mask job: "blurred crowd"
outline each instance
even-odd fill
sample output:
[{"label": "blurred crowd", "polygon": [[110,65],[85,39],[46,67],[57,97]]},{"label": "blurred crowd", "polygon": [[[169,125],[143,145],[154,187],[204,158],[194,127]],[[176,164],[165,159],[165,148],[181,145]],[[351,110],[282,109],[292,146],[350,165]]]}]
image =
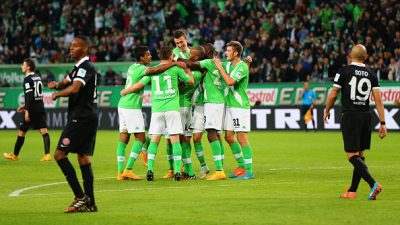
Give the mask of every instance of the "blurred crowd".
[{"label": "blurred crowd", "polygon": [[29,1],[15,0],[2,0],[6,3],[0,5],[0,64],[20,64],[24,58],[31,57],[39,63],[62,63],[71,61],[68,55],[69,46],[75,36],[82,34],[91,37],[93,46],[90,50],[90,61],[98,62],[133,61],[133,47],[140,44],[149,46],[154,60],[157,60],[157,50],[162,46],[168,44],[173,45],[172,31],[184,27],[188,34],[189,44],[193,46],[205,43],[213,43],[220,57],[224,57],[224,45],[231,40],[240,41],[244,47],[244,56],[250,55],[254,58],[250,70],[250,82],[256,83],[273,82],[297,82],[301,81],[324,82],[333,78],[336,70],[347,63],[347,55],[351,47],[358,42],[367,46],[369,57],[366,63],[378,76],[381,80],[400,80],[400,1],[381,0],[371,1],[345,0],[330,1],[314,0],[278,0],[272,1],[250,0],[173,0],[169,1],[153,0],[90,0],[86,1],[74,0],[33,0]]}]

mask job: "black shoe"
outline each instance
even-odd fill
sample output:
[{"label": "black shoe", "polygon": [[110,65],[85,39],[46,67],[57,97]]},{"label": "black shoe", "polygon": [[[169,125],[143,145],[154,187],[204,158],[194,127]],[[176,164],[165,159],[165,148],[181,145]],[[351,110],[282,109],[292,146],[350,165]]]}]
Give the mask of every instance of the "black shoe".
[{"label": "black shoe", "polygon": [[154,181],[154,173],[150,170],[148,170],[147,173],[146,178],[147,176],[147,181]]},{"label": "black shoe", "polygon": [[73,202],[72,202],[70,206],[64,209],[64,213],[70,213],[85,212],[89,212],[89,206],[90,198],[86,195],[82,198],[75,198]]},{"label": "black shoe", "polygon": [[98,210],[97,206],[95,205],[90,206],[88,208],[90,213],[91,212],[97,212]]},{"label": "black shoe", "polygon": [[174,176],[174,180],[176,181],[180,181],[181,179],[181,173],[177,172],[179,173],[175,173]]},{"label": "black shoe", "polygon": [[188,175],[187,180],[195,180],[196,178],[196,176],[194,175],[193,176],[189,176]]}]

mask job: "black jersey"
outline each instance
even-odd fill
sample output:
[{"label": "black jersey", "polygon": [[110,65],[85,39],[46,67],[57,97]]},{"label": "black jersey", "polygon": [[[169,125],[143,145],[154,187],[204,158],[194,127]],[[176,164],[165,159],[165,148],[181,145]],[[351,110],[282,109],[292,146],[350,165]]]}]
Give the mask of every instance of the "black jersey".
[{"label": "black jersey", "polygon": [[75,81],[78,81],[82,83],[80,90],[76,93],[69,96],[68,109],[68,119],[73,120],[88,121],[97,120],[97,89],[96,85],[97,81],[96,71],[93,65],[89,61],[89,57],[84,57],[75,65],[73,71],[65,77],[72,83]]},{"label": "black jersey", "polygon": [[358,63],[354,63],[343,67],[338,70],[334,79],[334,87],[338,87],[341,88],[341,94],[342,112],[351,111],[369,111],[369,101],[370,95],[373,89],[379,88],[379,85],[377,77],[369,68],[366,68],[364,64]]},{"label": "black jersey", "polygon": [[24,79],[24,83],[25,105],[25,109],[29,111],[31,113],[39,113],[44,112],[43,95],[43,85],[40,76],[32,72],[28,73]]}]

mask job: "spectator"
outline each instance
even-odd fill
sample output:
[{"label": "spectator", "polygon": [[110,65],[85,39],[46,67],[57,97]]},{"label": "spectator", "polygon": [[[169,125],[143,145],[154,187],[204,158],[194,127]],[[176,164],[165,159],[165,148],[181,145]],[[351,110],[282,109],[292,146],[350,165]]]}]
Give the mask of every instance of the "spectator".
[{"label": "spectator", "polygon": [[105,85],[109,86],[113,86],[116,85],[117,81],[118,80],[119,80],[116,72],[115,72],[110,66],[104,76],[105,78]]}]

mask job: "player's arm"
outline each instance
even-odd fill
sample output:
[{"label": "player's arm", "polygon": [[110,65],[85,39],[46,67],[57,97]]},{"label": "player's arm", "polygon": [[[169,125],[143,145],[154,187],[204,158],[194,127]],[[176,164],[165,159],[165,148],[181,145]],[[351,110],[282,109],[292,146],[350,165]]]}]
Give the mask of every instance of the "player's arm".
[{"label": "player's arm", "polygon": [[71,80],[69,79],[68,75],[60,82],[52,81],[47,84],[47,86],[49,89],[53,89],[60,90],[64,89],[71,84]]},{"label": "player's arm", "polygon": [[186,64],[188,68],[189,67],[192,70],[200,70],[201,68],[201,66],[199,62],[193,62],[187,59],[178,58],[178,62],[182,62]]},{"label": "player's arm", "polygon": [[29,111],[30,111],[34,101],[34,91],[33,82],[31,82],[28,80],[26,80],[26,81],[24,84],[25,100],[24,109],[24,118],[26,122],[30,122],[30,120]]},{"label": "player's arm", "polygon": [[193,86],[194,84],[194,79],[193,74],[191,70],[187,68],[186,70],[185,68],[185,72],[188,76],[189,75],[190,78],[187,82],[188,85]]},{"label": "player's arm", "polygon": [[335,102],[339,94],[340,88],[338,87],[333,87],[333,88],[328,97],[328,98],[325,109],[323,119],[324,122],[327,123],[329,118],[330,118],[330,112],[329,112],[331,108]]},{"label": "player's arm", "polygon": [[[56,92],[52,93],[52,99],[55,100],[60,97],[67,97],[72,95],[73,94],[77,93],[83,85],[83,83],[82,82],[78,80],[74,80],[72,84],[66,87],[66,88],[59,92]],[[65,80],[64,78],[63,82]]]},{"label": "player's arm", "polygon": [[145,74],[146,75],[152,75],[161,73],[167,70],[171,67],[176,66],[183,68],[181,69],[186,69],[187,67],[185,63],[184,62],[174,61],[176,62],[172,62],[160,65],[154,67],[150,67],[146,69]]},{"label": "player's arm", "polygon": [[385,120],[384,109],[381,98],[381,92],[379,88],[373,88],[372,91],[373,96],[375,100],[375,103],[378,114],[379,120],[380,120],[379,135],[380,138],[384,138],[387,134],[387,129],[385,124]]},{"label": "player's arm", "polygon": [[236,80],[230,77],[226,72],[222,65],[220,60],[216,58],[213,59],[213,60],[218,69],[222,76],[228,86],[231,86],[235,84],[236,82]]},{"label": "player's arm", "polygon": [[140,81],[134,84],[129,86],[128,88],[121,90],[120,95],[123,96],[124,96],[131,93],[137,92],[142,89],[142,88],[146,85],[144,84]]}]

